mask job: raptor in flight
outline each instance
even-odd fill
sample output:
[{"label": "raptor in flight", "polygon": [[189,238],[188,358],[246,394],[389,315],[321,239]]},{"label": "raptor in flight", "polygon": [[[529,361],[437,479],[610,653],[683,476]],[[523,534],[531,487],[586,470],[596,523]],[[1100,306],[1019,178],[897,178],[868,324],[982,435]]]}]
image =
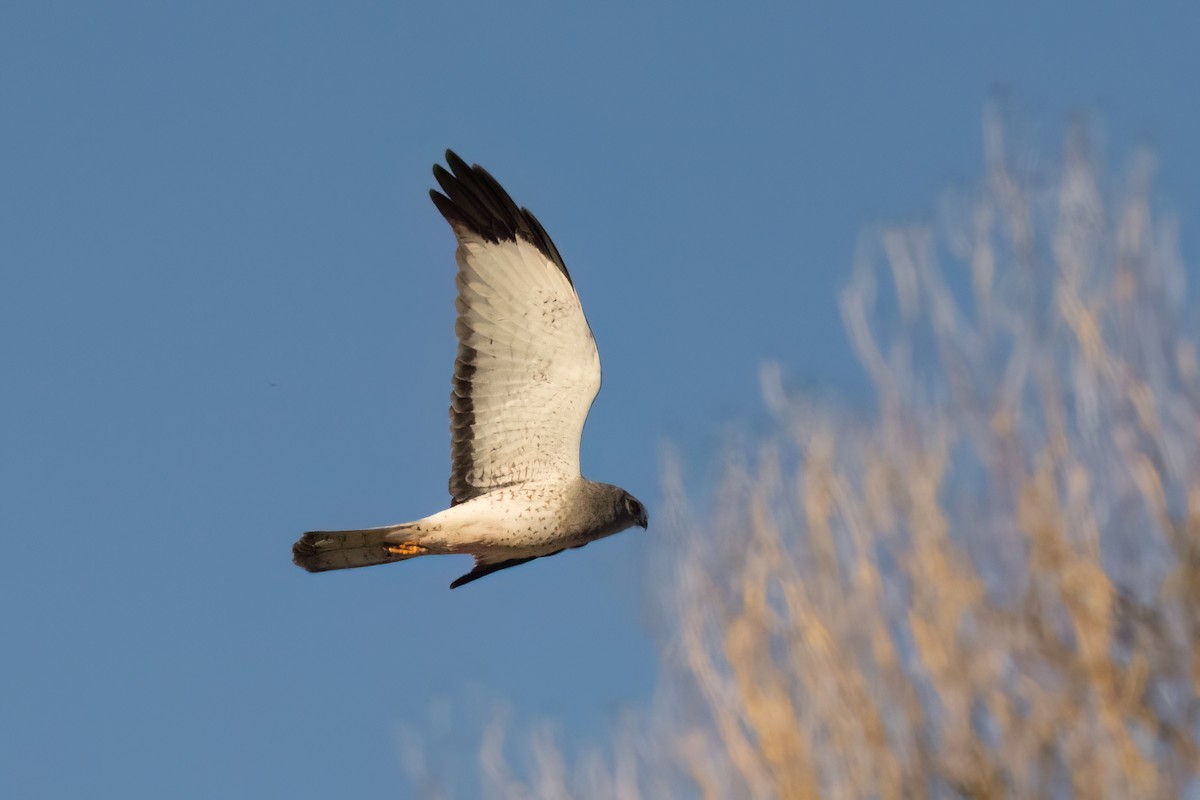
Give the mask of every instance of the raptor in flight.
[{"label": "raptor in flight", "polygon": [[457,350],[450,403],[452,454],[449,509],[413,522],[372,529],[306,532],[293,546],[293,562],[311,572],[369,566],[429,555],[471,554],[475,568],[451,584],[451,589],[500,570],[583,545],[634,526],[648,527],[644,505],[623,489],[581,477],[578,449],[586,416],[602,381],[596,345],[564,261],[543,227],[527,209],[518,207],[490,173],[446,151],[448,171],[437,164],[432,171],[443,193],[431,190],[430,197],[457,237]]}]

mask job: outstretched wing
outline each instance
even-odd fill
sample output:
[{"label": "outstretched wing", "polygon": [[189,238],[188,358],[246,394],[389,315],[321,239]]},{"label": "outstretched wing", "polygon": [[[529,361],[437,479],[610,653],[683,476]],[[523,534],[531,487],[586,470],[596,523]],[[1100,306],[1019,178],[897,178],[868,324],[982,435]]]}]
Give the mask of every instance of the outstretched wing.
[{"label": "outstretched wing", "polygon": [[[461,576],[450,584],[451,589],[457,588],[498,571],[521,565],[536,559],[553,556],[563,552],[564,548],[539,556],[522,557],[495,561],[490,561],[484,558],[477,557],[473,569],[465,575]],[[585,546],[586,542],[572,547],[578,548]]]},{"label": "outstretched wing", "polygon": [[450,585],[451,590],[501,570],[521,565],[538,558],[538,556],[531,556],[504,560],[497,562],[484,562],[477,560],[475,566],[471,571],[455,580]]},{"label": "outstretched wing", "polygon": [[449,487],[454,505],[499,487],[579,477],[579,445],[585,419],[602,380],[597,349],[566,266],[549,236],[529,210],[518,207],[491,175],[478,165],[469,166],[449,150],[445,156],[451,172],[435,165],[433,174],[445,195],[431,189],[430,196],[457,236],[458,289],[456,331],[459,340],[450,407],[452,463]]}]

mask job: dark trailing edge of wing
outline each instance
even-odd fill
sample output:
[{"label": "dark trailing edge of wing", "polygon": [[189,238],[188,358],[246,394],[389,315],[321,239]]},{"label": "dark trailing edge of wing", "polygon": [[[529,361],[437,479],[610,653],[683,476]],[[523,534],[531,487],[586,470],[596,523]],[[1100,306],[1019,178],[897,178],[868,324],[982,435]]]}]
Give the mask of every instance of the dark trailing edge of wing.
[{"label": "dark trailing edge of wing", "polygon": [[519,238],[532,244],[558,267],[570,283],[571,277],[557,248],[535,216],[525,208],[518,207],[501,185],[484,169],[478,165],[469,166],[451,150],[446,150],[446,160],[451,172],[436,164],[433,168],[433,174],[444,194],[431,189],[430,196],[438,210],[453,227],[463,227],[491,242],[514,241]]},{"label": "dark trailing edge of wing", "polygon": [[452,455],[449,488],[452,506],[470,498],[475,492],[468,479],[473,466],[472,450],[469,444],[472,438],[475,422],[472,379],[476,370],[475,361],[477,354],[474,349],[460,343],[452,380],[451,399],[449,411]]}]

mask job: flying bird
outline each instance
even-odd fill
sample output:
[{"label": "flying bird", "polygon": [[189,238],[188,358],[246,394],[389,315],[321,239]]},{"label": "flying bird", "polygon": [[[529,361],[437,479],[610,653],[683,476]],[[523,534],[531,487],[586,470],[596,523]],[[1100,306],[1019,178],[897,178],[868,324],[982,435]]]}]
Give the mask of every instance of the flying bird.
[{"label": "flying bird", "polygon": [[602,381],[598,351],[567,267],[553,241],[532,213],[517,204],[482,166],[469,166],[449,149],[445,158],[450,171],[436,164],[432,172],[442,191],[430,190],[431,199],[457,238],[456,354],[450,403],[451,461],[450,508],[416,521],[370,529],[306,532],[293,546],[293,563],[311,572],[371,566],[430,555],[467,554],[474,556],[474,569],[451,583],[453,589],[494,572],[585,545],[633,526],[648,527],[644,505],[622,488],[585,479],[580,473],[579,450],[584,422]]}]

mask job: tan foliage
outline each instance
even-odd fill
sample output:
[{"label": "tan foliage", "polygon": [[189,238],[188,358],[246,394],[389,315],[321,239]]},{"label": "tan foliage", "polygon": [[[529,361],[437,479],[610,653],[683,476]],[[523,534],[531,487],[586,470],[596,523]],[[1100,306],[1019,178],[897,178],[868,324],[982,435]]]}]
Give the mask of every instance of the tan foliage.
[{"label": "tan foliage", "polygon": [[[673,608],[681,620],[684,648],[672,676],[695,687],[694,700],[703,707],[683,769],[705,796],[808,797],[1017,796],[1174,797],[1198,781],[1198,521],[1200,414],[1195,351],[1180,315],[1182,277],[1172,223],[1156,221],[1150,207],[1150,159],[1137,157],[1115,204],[1107,204],[1083,131],[1072,131],[1056,181],[1038,190],[1047,175],[1021,174],[1003,151],[1003,130],[988,119],[989,173],[983,191],[954,201],[957,217],[934,227],[887,230],[864,242],[854,279],[841,300],[848,331],[879,399],[878,420],[870,425],[814,409],[784,394],[776,370],[764,370],[764,390],[787,435],[763,446],[749,464],[730,463],[714,522],[701,537],[690,529]],[[951,287],[956,277],[974,293],[965,304]]]}]

